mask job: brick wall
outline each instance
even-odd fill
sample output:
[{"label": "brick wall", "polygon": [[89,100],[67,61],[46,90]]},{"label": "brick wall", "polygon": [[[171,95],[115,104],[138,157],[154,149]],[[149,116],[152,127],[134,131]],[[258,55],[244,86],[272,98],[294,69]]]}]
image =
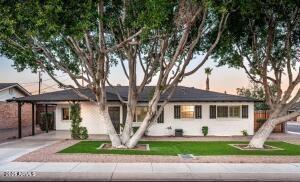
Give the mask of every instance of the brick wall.
[{"label": "brick wall", "polygon": [[[15,128],[18,126],[18,104],[16,103],[12,103],[0,102],[0,129]],[[24,104],[22,107],[22,125],[23,127],[27,126],[31,126],[32,120],[32,108],[31,104]]]}]

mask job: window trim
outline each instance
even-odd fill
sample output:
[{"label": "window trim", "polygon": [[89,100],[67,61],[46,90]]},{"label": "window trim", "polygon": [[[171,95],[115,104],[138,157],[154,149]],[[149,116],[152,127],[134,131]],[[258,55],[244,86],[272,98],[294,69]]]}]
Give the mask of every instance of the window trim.
[{"label": "window trim", "polygon": [[[180,105],[180,119],[196,119],[195,116],[195,105]],[[183,112],[182,114],[183,110],[182,112],[183,107],[186,107],[184,106],[193,108],[193,109],[192,113],[193,111],[193,116],[191,117],[184,117]],[[190,112],[192,111],[188,111],[186,112]]]},{"label": "window trim", "polygon": [[[229,113],[229,118],[242,118],[241,115],[242,115],[241,110],[241,105],[233,105],[235,106],[230,106],[228,107]],[[238,107],[239,109],[239,116],[238,117],[232,116],[230,116],[230,107],[234,108],[232,107]],[[234,110],[233,113],[234,115]]]},{"label": "window trim", "polygon": [[[213,119],[242,119],[242,105],[216,105],[216,118]],[[218,107],[221,107],[224,106],[228,107],[228,117],[218,117]],[[230,107],[239,107],[239,117],[231,117],[230,114]]]},{"label": "window trim", "polygon": [[[144,121],[138,121],[137,117],[138,117],[136,112],[135,113],[133,123],[141,123]],[[146,107],[147,109],[147,113],[148,111],[148,106],[136,106],[136,111],[137,110],[137,108],[142,107]]]},{"label": "window trim", "polygon": [[[229,106],[227,105],[217,105],[216,110],[216,118],[223,118],[221,119],[225,118],[229,118]],[[220,107],[227,107],[227,117],[219,117],[218,114],[218,108]]]},{"label": "window trim", "polygon": [[[62,107],[61,110],[61,117],[62,121],[70,121],[71,119],[71,112],[70,107],[64,106],[66,107]],[[64,116],[63,118],[64,112],[63,111],[64,109],[68,109],[69,111],[69,119],[64,119]]]}]

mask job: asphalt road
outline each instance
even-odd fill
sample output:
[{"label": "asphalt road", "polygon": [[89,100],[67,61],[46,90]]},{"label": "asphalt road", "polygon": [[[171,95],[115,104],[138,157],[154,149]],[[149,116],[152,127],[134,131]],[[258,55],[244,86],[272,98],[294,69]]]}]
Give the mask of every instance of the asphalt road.
[{"label": "asphalt road", "polygon": [[300,135],[300,124],[296,125],[297,124],[289,124],[288,122],[287,126],[287,130],[288,132],[292,132],[299,133]]}]

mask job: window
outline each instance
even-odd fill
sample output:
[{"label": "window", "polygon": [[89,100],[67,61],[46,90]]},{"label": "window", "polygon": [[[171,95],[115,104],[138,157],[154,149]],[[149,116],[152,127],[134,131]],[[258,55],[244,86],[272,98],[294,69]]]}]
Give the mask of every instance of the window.
[{"label": "window", "polygon": [[248,105],[242,105],[242,118],[248,118]]},{"label": "window", "polygon": [[134,121],[138,122],[142,122],[146,115],[148,110],[148,107],[146,106],[138,106],[136,109],[136,120]]},{"label": "window", "polygon": [[240,118],[241,116],[241,106],[217,106],[217,117],[220,118]]},{"label": "window", "polygon": [[13,88],[9,88],[9,94],[12,95],[13,93]]},{"label": "window", "polygon": [[184,105],[186,106],[181,106],[180,114],[181,118],[194,118],[195,116],[195,107],[191,105]]},{"label": "window", "polygon": [[217,106],[217,117],[222,118],[227,118],[228,116],[228,106]]},{"label": "window", "polygon": [[239,118],[240,116],[240,106],[230,106],[229,109],[229,116],[233,118]]},{"label": "window", "polygon": [[70,112],[69,108],[62,108],[62,120],[70,120]]}]

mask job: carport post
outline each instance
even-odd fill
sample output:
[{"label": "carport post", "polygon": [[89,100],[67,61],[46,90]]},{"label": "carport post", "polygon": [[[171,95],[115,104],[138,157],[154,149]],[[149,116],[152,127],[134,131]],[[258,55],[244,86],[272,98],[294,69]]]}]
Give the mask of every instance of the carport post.
[{"label": "carport post", "polygon": [[48,129],[49,131],[48,126],[48,104],[45,105],[46,113],[45,117],[46,121],[46,133],[48,133]]},{"label": "carport post", "polygon": [[18,102],[18,138],[22,138],[22,115],[21,117],[22,113],[22,103],[20,102]]},{"label": "carport post", "polygon": [[35,105],[36,104],[32,103],[32,134],[34,137],[35,133]]}]

